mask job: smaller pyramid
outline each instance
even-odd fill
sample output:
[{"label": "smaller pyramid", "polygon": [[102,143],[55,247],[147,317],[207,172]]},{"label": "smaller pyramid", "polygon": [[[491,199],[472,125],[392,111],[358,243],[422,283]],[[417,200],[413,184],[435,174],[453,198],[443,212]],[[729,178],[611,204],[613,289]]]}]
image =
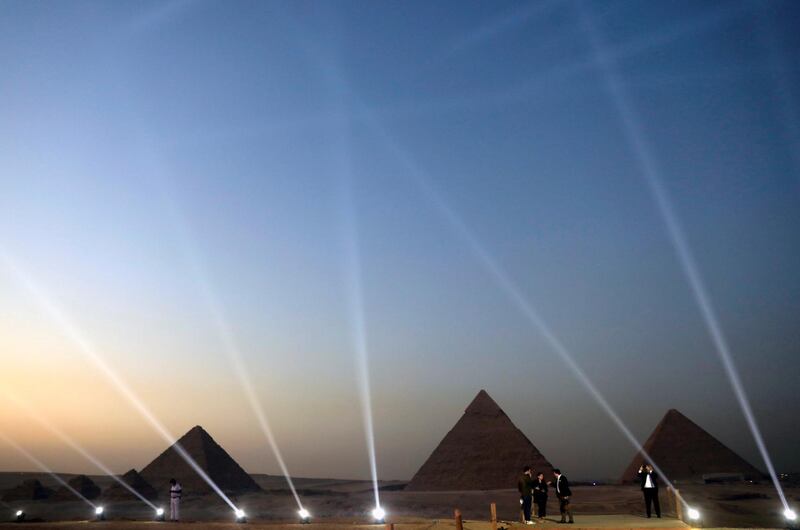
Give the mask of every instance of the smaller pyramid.
[{"label": "smaller pyramid", "polygon": [[33,479],[29,479],[12,488],[5,491],[1,500],[5,502],[35,500],[46,499],[50,497],[54,494],[53,490],[44,486],[39,480]]},{"label": "smaller pyramid", "polygon": [[[100,487],[86,475],[79,475],[67,481],[67,484],[85,498],[91,500],[98,498],[101,492]],[[51,499],[56,500],[76,500],[74,492],[62,485]]]},{"label": "smaller pyramid", "polygon": [[218,443],[200,426],[195,426],[190,430],[173,445],[142,469],[141,477],[160,492],[169,492],[169,479],[174,478],[181,484],[184,495],[203,494],[213,491],[208,484],[184,459],[175,447],[180,446],[222,491],[233,494],[260,491],[260,487]]},{"label": "smaller pyramid", "polygon": [[485,390],[481,390],[469,405],[460,419],[444,438],[414,476],[405,489],[415,491],[453,491],[503,489],[515,488],[523,467],[528,464],[538,471],[549,473],[552,466],[533,444],[515,425]]},{"label": "smaller pyramid", "polygon": [[[670,481],[703,482],[704,475],[719,474],[740,474],[747,479],[757,479],[763,476],[761,472],[706,431],[675,409],[670,409],[656,427],[643,446],[644,450]],[[641,452],[636,454],[624,472],[621,479],[623,483],[636,481],[639,467],[645,459]]]},{"label": "smaller pyramid", "polygon": [[[134,469],[133,468],[118,478],[131,488],[148,500],[154,500],[158,498],[158,492]],[[102,494],[103,499],[124,501],[125,500],[138,500],[139,498],[118,482],[114,481]]]}]

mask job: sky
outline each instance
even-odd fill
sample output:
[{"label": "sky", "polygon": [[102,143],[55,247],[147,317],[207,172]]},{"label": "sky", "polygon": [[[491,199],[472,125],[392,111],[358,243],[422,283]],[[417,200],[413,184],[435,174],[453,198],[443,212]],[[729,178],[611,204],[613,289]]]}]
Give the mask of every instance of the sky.
[{"label": "sky", "polygon": [[[95,473],[97,469],[29,417],[34,410],[116,471],[142,467],[166,447],[163,440],[84,351],[89,347],[175,437],[200,423],[250,473],[280,473],[234,367],[237,354],[293,476],[367,478],[370,474],[361,392],[368,374],[378,476],[408,480],[483,387],[553,464],[575,478],[617,478],[635,451],[543,335],[520,310],[519,299],[531,305],[636,437],[643,442],[668,408],[677,408],[757,466],[765,469],[645,176],[649,168],[662,185],[688,244],[778,472],[800,470],[797,386],[800,370],[800,7],[796,2],[590,2],[545,0],[538,2],[213,2],[208,0],[32,2],[1,0],[0,9],[0,362],[0,430],[57,471]],[[0,471],[35,469],[7,444],[0,443]]]}]

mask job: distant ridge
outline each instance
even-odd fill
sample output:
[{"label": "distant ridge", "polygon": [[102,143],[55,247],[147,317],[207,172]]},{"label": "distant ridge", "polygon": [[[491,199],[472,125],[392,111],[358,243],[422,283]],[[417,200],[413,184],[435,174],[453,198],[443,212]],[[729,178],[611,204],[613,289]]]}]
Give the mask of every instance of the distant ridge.
[{"label": "distant ridge", "polygon": [[415,491],[445,491],[503,489],[514,488],[524,465],[529,465],[548,474],[552,467],[545,457],[515,425],[485,390],[481,390],[469,405],[460,419],[444,438],[414,476],[405,489]]},{"label": "distant ridge", "polygon": [[[671,481],[684,481],[699,482],[703,481],[703,475],[716,474],[739,474],[748,479],[763,478],[763,473],[677,410],[671,408],[661,420],[643,446],[644,450]],[[635,482],[639,467],[645,459],[641,453],[637,453],[622,475],[621,482]]]},{"label": "distant ridge", "polygon": [[[195,426],[176,442],[186,451],[223,492],[230,493],[241,493],[260,490],[259,486],[219,444],[200,426]],[[185,495],[210,493],[212,489],[198,473],[182,458],[173,445],[142,469],[140,476],[164,496],[169,489],[169,480],[175,477],[181,484]]]}]

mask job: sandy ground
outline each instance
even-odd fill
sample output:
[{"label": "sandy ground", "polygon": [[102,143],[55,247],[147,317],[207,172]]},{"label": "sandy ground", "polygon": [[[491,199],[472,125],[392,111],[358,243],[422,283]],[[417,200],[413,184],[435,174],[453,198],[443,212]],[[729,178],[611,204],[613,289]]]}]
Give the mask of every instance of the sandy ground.
[{"label": "sandy ground", "polygon": [[[447,526],[457,507],[470,522],[466,530],[479,530],[483,527],[475,521],[489,521],[491,502],[496,502],[500,520],[515,521],[519,519],[518,494],[513,490],[461,492],[408,492],[397,490],[398,482],[381,483],[381,503],[388,512],[390,521],[403,523],[398,530],[413,530]],[[781,528],[786,526],[780,514],[780,504],[772,487],[766,484],[696,485],[682,486],[681,491],[687,501],[703,512],[703,527]],[[325,479],[297,479],[296,485],[304,506],[310,510],[318,523],[312,527],[327,530],[359,526],[370,527],[368,513],[374,504],[371,482]],[[594,516],[627,516],[623,519],[606,519],[621,528],[649,528],[662,523],[676,527],[675,512],[664,491],[661,496],[664,519],[644,519],[641,492],[634,486],[574,486],[573,508],[577,524],[571,528],[583,528],[587,522],[591,527],[604,528]],[[296,521],[297,506],[282,477],[256,475],[256,480],[266,491],[232,498],[233,502],[245,510],[250,521],[249,529],[261,523],[270,523],[270,529],[294,526],[276,524]],[[4,506],[10,520],[14,509],[23,508],[30,518],[48,521],[84,520],[92,516],[92,508],[81,502],[28,501]],[[189,494],[182,504],[182,520],[204,523],[195,525],[210,528],[232,519],[231,509],[216,496],[193,497]],[[152,509],[138,501],[110,503],[100,501],[106,508],[108,517],[113,523],[114,530],[140,528],[132,520],[147,521],[152,519]],[[18,484],[24,476],[0,474],[0,490]],[[800,488],[785,489],[791,503],[799,505]],[[548,506],[548,516],[558,515],[557,501],[551,497]],[[104,488],[111,479],[98,477],[96,482]],[[55,528],[74,528],[47,524]],[[543,526],[558,526],[552,522]]]},{"label": "sandy ground", "polygon": [[[118,521],[92,522],[81,521],[72,522],[32,523],[22,526],[52,530],[88,530],[92,528],[114,530],[177,530],[189,527],[207,530],[341,530],[355,528],[366,530],[386,530],[386,525],[362,524],[350,522],[321,522],[304,525],[295,523],[249,523],[245,525],[233,523],[169,523]],[[659,519],[643,520],[629,516],[595,515],[583,517],[583,521],[568,527],[573,530],[608,529],[617,528],[650,530],[651,529],[665,529],[682,530],[689,527],[673,519]],[[455,530],[456,526],[454,520],[424,520],[402,519],[394,524],[394,530]],[[464,530],[492,530],[491,522],[485,521],[464,520],[463,525]],[[516,522],[498,521],[498,528],[521,530],[529,527]],[[536,524],[537,528],[563,527],[554,520],[548,520]],[[13,523],[0,524],[0,528],[15,528],[19,529],[20,525]]]}]

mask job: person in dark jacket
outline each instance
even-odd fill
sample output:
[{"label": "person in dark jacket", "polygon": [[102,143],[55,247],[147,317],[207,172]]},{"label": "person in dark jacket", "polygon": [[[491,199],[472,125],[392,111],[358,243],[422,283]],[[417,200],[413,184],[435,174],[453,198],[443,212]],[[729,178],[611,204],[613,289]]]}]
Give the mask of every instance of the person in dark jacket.
[{"label": "person in dark jacket", "polygon": [[525,520],[525,524],[534,524],[531,519],[532,497],[534,484],[534,480],[532,477],[532,470],[530,466],[526,466],[523,468],[523,472],[518,481],[518,489],[520,494],[524,520]]},{"label": "person in dark jacket", "polygon": [[541,521],[546,515],[546,507],[548,496],[548,484],[545,480],[544,473],[539,472],[534,482],[533,495],[533,500],[537,507],[537,516]]},{"label": "person in dark jacket", "polygon": [[561,518],[560,523],[566,523],[573,524],[574,522],[573,516],[571,510],[571,490],[566,476],[562,475],[560,469],[556,468],[553,472],[555,479],[553,486],[559,499]]},{"label": "person in dark jacket", "polygon": [[651,504],[655,511],[657,518],[661,518],[660,503],[658,493],[658,476],[651,464],[647,463],[641,465],[638,472],[638,477],[640,481],[640,486],[643,492],[647,518],[651,518]]}]

